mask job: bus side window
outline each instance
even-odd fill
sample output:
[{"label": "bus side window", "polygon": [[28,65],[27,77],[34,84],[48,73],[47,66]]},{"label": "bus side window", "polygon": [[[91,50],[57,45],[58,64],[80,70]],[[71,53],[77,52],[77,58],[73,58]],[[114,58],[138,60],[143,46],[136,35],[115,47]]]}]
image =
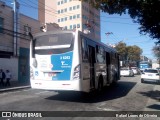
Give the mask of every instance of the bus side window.
[{"label": "bus side window", "polygon": [[88,51],[87,47],[87,43],[86,39],[82,38],[82,58],[83,62],[88,62],[88,52],[87,49]]},{"label": "bus side window", "polygon": [[105,55],[104,48],[97,46],[96,47],[96,58],[98,63],[104,63],[105,61]]}]

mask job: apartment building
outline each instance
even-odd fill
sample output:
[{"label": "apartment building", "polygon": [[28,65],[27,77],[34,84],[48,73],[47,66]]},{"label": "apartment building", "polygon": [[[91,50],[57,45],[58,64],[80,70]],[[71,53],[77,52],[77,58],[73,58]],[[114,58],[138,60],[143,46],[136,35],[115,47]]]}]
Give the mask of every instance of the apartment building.
[{"label": "apartment building", "polygon": [[90,5],[88,3],[77,0],[39,0],[38,3],[38,18],[41,23],[55,23],[59,24],[60,27],[63,27],[63,29],[69,29],[67,30],[77,29],[86,33],[86,32],[94,38],[95,40],[100,41],[100,11],[94,8]]}]

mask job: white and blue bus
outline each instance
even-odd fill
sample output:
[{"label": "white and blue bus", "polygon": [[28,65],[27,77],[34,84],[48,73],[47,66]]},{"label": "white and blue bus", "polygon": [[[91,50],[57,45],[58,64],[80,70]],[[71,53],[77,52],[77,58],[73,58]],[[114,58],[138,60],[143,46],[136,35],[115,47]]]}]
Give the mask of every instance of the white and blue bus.
[{"label": "white and blue bus", "polygon": [[120,77],[119,57],[115,49],[104,44],[100,42],[98,42],[91,38],[87,35],[79,31],[50,31],[47,32],[36,34],[31,42],[30,57],[30,79],[31,87],[36,89],[40,89],[60,91],[74,91],[89,92],[93,90],[101,90],[103,86],[109,85],[118,81]]},{"label": "white and blue bus", "polygon": [[141,72],[146,69],[151,68],[151,66],[152,66],[150,62],[146,61],[142,61],[139,63],[139,67],[141,71]]}]

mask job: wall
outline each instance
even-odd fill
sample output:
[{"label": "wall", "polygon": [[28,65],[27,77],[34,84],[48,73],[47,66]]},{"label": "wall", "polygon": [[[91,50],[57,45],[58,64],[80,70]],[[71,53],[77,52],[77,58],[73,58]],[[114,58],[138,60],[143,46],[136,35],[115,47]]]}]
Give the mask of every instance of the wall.
[{"label": "wall", "polygon": [[[2,31],[4,32],[2,33],[0,33],[0,51],[13,52],[13,34],[10,32],[6,30],[14,31],[13,30],[13,12],[11,7],[7,6],[2,2],[0,2],[0,17],[4,19],[3,22],[3,28],[7,29]],[[11,34],[9,35],[5,34],[7,33]]]},{"label": "wall", "polygon": [[0,69],[3,69],[3,71],[10,70],[10,71],[12,75],[12,77],[14,81],[18,80],[18,58],[9,58],[11,59],[4,58],[0,58]]}]

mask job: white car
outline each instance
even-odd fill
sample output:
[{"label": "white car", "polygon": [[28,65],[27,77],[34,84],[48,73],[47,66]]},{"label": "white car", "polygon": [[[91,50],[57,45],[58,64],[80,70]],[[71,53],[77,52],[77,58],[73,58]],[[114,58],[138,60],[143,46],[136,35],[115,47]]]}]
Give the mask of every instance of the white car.
[{"label": "white car", "polygon": [[135,75],[140,74],[140,70],[136,67],[131,67],[131,68],[133,71]]},{"label": "white car", "polygon": [[160,84],[160,72],[156,69],[146,69],[142,72],[141,77],[141,83],[144,83],[146,81],[156,82]]},{"label": "white car", "polygon": [[120,71],[120,76],[134,76],[133,70],[129,68],[121,68]]}]

